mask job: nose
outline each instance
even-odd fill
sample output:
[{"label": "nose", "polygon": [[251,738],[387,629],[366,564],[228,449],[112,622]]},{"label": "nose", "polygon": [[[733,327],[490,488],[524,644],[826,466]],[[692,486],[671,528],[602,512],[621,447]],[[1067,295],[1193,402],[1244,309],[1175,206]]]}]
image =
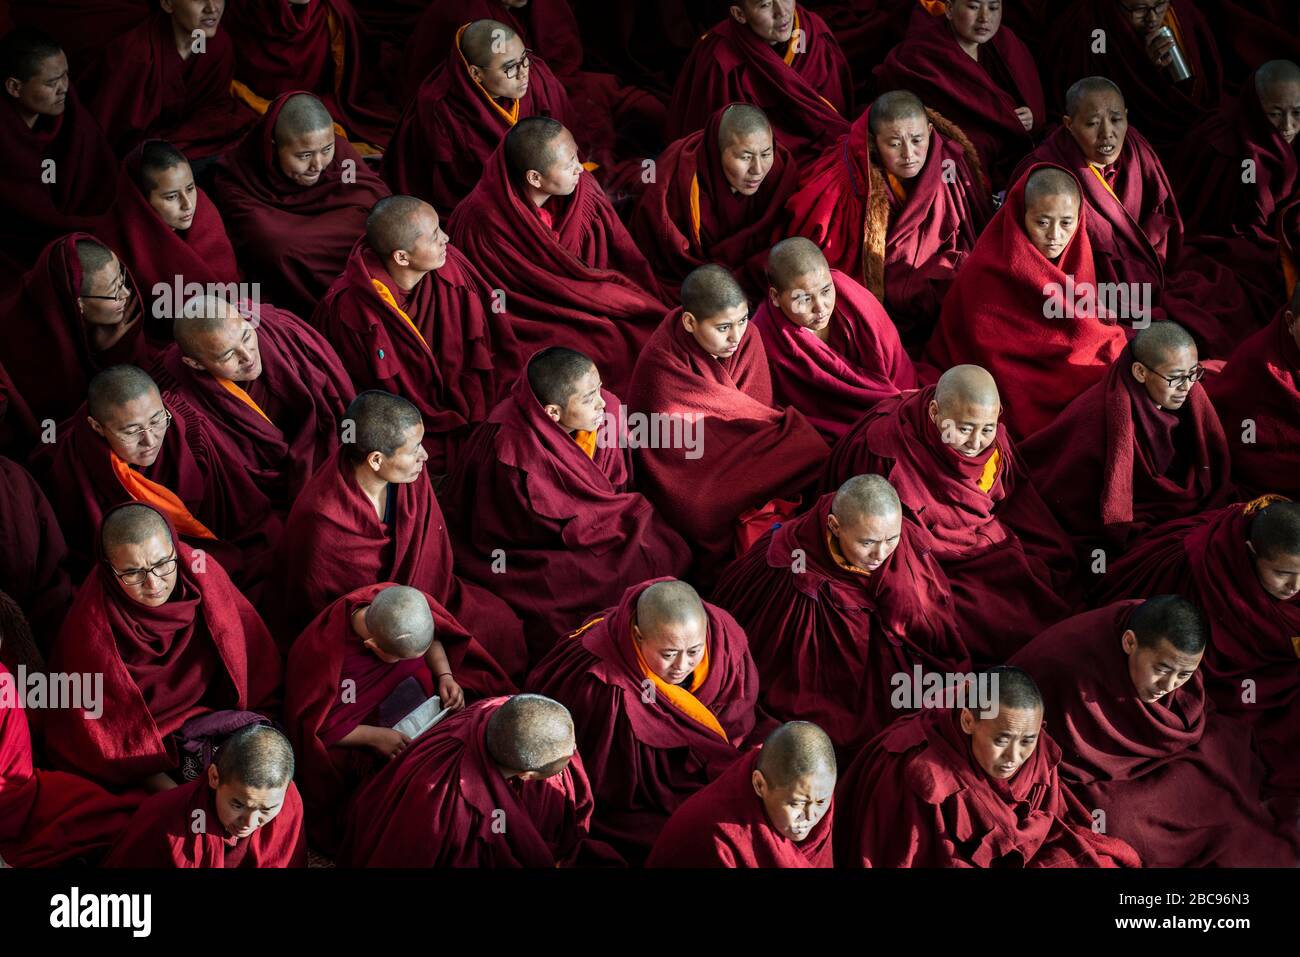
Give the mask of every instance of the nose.
[{"label": "nose", "polygon": [[195,200],[183,191],[179,195],[179,200],[182,211],[186,211],[193,207]]},{"label": "nose", "polygon": [[141,448],[145,450],[150,450],[154,448],[160,443],[160,439],[151,431],[145,430],[140,436],[138,441]]},{"label": "nose", "polygon": [[597,412],[603,412],[605,409],[607,404],[606,403],[602,396],[598,396],[597,401],[595,407]]}]

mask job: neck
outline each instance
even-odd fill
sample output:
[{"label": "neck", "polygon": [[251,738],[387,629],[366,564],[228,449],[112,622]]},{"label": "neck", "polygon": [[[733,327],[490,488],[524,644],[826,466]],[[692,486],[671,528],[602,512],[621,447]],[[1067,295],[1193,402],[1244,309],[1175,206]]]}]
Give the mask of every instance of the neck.
[{"label": "neck", "polygon": [[354,474],[359,487],[378,509],[381,519],[383,512],[383,506],[386,502],[388,482],[379,476],[363,462],[354,468]]},{"label": "neck", "polygon": [[24,124],[29,128],[33,128],[36,122],[41,114],[27,111],[15,100],[11,99],[15,110]]},{"label": "neck", "polygon": [[981,45],[974,41],[964,39],[959,36],[953,30],[953,35],[960,48],[972,59],[978,61],[979,57],[979,46]]},{"label": "neck", "polygon": [[552,195],[536,189],[529,184],[525,184],[524,188],[527,199],[531,202],[538,208],[544,207]]},{"label": "neck", "polygon": [[177,51],[182,60],[188,60],[193,52],[191,46],[194,37],[189,33],[185,32],[173,17],[172,22],[172,30]]},{"label": "neck", "polygon": [[395,283],[405,292],[409,292],[428,274],[429,270],[418,270],[398,265],[389,265],[388,272]]}]

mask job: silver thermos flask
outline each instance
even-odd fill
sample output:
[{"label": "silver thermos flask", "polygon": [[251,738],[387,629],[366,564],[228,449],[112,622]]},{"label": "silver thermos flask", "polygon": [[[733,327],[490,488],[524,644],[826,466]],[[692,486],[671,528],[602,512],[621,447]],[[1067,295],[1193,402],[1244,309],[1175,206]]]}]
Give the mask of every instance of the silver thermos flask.
[{"label": "silver thermos flask", "polygon": [[[1178,83],[1188,79],[1193,75],[1182,50],[1175,41],[1170,50],[1171,60],[1166,69],[1172,81]],[[1166,36],[1173,40],[1173,33],[1169,25],[1164,25],[1157,31],[1157,35]]]}]

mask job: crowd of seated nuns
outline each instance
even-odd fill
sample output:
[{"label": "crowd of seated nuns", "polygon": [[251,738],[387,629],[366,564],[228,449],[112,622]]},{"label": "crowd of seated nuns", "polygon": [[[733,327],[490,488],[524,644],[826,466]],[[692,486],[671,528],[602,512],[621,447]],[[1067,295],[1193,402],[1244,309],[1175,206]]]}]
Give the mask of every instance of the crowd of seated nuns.
[{"label": "crowd of seated nuns", "polygon": [[[69,13],[64,2],[13,0],[0,18],[0,675],[0,864],[17,867],[1232,867],[1300,864],[1300,291],[1299,287],[1300,15],[1285,4],[1073,0],[1054,13],[1035,0],[734,0],[697,24],[682,0],[663,3],[663,23],[632,0],[461,0],[425,5],[353,0],[116,0]],[[1112,53],[1089,52],[1100,28]]]}]

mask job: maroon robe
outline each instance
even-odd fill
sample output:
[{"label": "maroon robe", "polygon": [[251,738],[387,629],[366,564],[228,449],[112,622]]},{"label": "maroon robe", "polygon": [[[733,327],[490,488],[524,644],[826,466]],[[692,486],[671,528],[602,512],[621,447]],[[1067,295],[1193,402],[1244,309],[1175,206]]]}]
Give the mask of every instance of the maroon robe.
[{"label": "maroon robe", "polygon": [[870,156],[869,109],[856,119],[849,131],[802,171],[799,190],[786,203],[791,216],[790,232],[817,241],[831,266],[861,282],[885,307],[907,346],[918,349],[929,336],[949,286],[993,213],[988,184],[975,148],[960,130],[934,111],[926,111],[933,126],[926,163],[916,178],[896,185],[906,196],[900,201],[884,171]]},{"label": "maroon robe", "polygon": [[0,207],[6,211],[0,229],[0,267],[11,273],[31,265],[45,244],[74,231],[96,231],[115,200],[116,184],[112,172],[117,162],[101,129],[81,102],[76,89],[69,86],[62,115],[38,117],[33,128],[26,127],[17,110],[6,104],[0,111]]},{"label": "maroon robe", "polygon": [[756,193],[749,197],[734,192],[722,167],[720,131],[725,106],[714,113],[703,130],[692,132],[668,146],[656,160],[655,178],[645,189],[630,220],[629,230],[670,297],[679,299],[681,282],[695,268],[714,261],[732,269],[752,300],[764,299],[767,287],[764,268],[771,245],[787,236],[787,215],[784,206],[798,184],[798,170],[784,144],[775,139],[773,163]]},{"label": "maroon robe", "polygon": [[594,360],[608,387],[617,393],[625,390],[636,357],[666,309],[651,269],[593,177],[585,172],[570,197],[551,197],[544,208],[554,223],[549,225],[508,175],[503,144],[488,159],[482,179],[451,217],[451,238],[493,288],[505,291],[505,305],[523,357],[556,344],[580,351]]},{"label": "maroon robe", "polygon": [[[247,838],[236,838],[226,833],[218,815],[215,792],[205,775],[176,788],[152,796],[141,805],[103,865],[107,868],[296,868],[308,866],[302,802],[295,784],[290,780],[278,815]],[[194,824],[201,819],[205,826],[196,834]]]},{"label": "maroon robe", "polygon": [[156,4],[150,0],[9,0],[6,5],[15,24],[35,27],[58,41],[68,56],[73,74],[77,74],[85,61],[108,42],[147,20]]},{"label": "maroon robe", "polygon": [[836,445],[822,480],[824,488],[833,489],[858,474],[877,473],[891,480],[906,510],[927,532],[924,540],[950,579],[960,628],[976,664],[999,664],[1036,634],[1070,613],[1077,588],[1072,584],[1075,565],[1069,541],[1035,489],[1003,424],[999,423],[996,439],[979,455],[970,459],[942,442],[939,426],[931,421],[927,411],[936,389],[932,386],[881,401]]},{"label": "maroon robe", "polygon": [[[1032,243],[1024,226],[1026,185],[1033,170],[1051,168],[1044,164],[1022,172],[949,289],[938,324],[925,350],[926,359],[942,370],[966,362],[985,367],[999,385],[1007,429],[1019,441],[1050,424],[1071,401],[1100,380],[1127,345],[1127,336],[1111,315],[1096,306],[1097,276],[1086,223],[1089,212],[1081,207],[1076,232],[1055,263],[1047,259]],[[1074,290],[1091,290],[1092,300],[1085,303]],[[1055,315],[1046,315],[1048,305],[1055,305]]]},{"label": "maroon robe", "polygon": [[[603,390],[605,423],[593,439],[592,456],[588,456],[576,438],[547,416],[524,375],[474,434],[460,462],[440,491],[462,574],[503,597],[524,620],[531,661],[536,662],[578,621],[618,600],[628,582],[685,574],[692,558],[681,536],[632,485],[632,451],[627,447],[624,408],[616,396]],[[496,573],[498,549],[504,550],[505,574]]]},{"label": "maroon robe", "polygon": [[255,328],[262,365],[261,375],[251,382],[230,384],[242,391],[243,397],[232,391],[210,373],[187,366],[175,344],[163,354],[156,376],[160,386],[179,395],[219,426],[225,441],[233,445],[256,483],[278,511],[285,513],[310,476],[338,447],[339,429],[345,410],[356,392],[336,353],[323,336],[294,315],[263,302],[250,320]]},{"label": "maroon robe", "polygon": [[[456,460],[473,427],[486,419],[493,403],[517,373],[518,352],[508,316],[494,309],[493,291],[475,268],[458,250],[449,245],[445,265],[423,277],[409,292],[400,288],[363,237],[356,242],[345,268],[318,305],[311,322],[333,344],[358,390],[379,389],[403,396],[420,408],[426,428],[424,446],[430,457],[427,466],[433,475],[445,474]],[[375,283],[381,284],[389,296],[382,295]]]},{"label": "maroon robe", "polygon": [[1064,621],[1034,640],[1011,660],[1030,674],[1043,693],[1046,721],[1063,753],[1060,776],[1091,811],[1105,811],[1105,832],[1132,845],[1148,867],[1293,866],[1297,863],[1295,826],[1285,838],[1260,799],[1264,768],[1253,751],[1249,726],[1218,712],[1208,698],[1199,669],[1186,684],[1153,703],[1142,702],[1135,691],[1120,640],[1138,600],[1118,602]]},{"label": "maroon robe", "polygon": [[[732,102],[748,102],[765,110],[778,140],[798,162],[815,157],[829,142],[848,131],[852,107],[853,85],[848,63],[833,34],[819,15],[801,6],[795,6],[795,28],[801,31],[780,47],[772,47],[749,27],[728,16],[710,29],[695,46],[677,78],[669,113],[668,135],[675,140],[705,127],[712,113]],[[797,41],[803,48],[796,52]]]},{"label": "maroon robe", "polygon": [[72,588],[66,566],[67,546],[56,515],[35,479],[17,463],[0,456],[0,591],[12,598],[26,617],[39,649],[48,652],[72,600]]},{"label": "maroon robe", "polygon": [[[632,627],[638,596],[654,582],[646,581],[626,589],[619,604],[588,620],[578,631],[561,640],[530,674],[525,687],[559,701],[570,710],[576,730],[579,753],[584,753],[598,805],[591,832],[610,841],[632,863],[641,863],[670,815],[689,797],[738,759],[741,747],[756,742],[775,725],[756,712],[759,679],[742,629],[728,612],[706,602],[708,674],[693,693],[692,707],[706,709],[718,727],[709,727],[687,712],[653,683],[639,663]],[[701,665],[688,681],[697,680]]]},{"label": "maroon robe", "polygon": [[98,719],[77,708],[49,709],[43,716],[46,749],[52,765],[81,773],[110,786],[122,787],[159,772],[176,771],[179,756],[174,736],[190,718],[225,710],[277,712],[282,669],[279,654],[259,614],[210,555],[196,572],[196,554],[172,533],[178,562],[176,587],[166,604],[151,609],[127,597],[106,562],[101,562],[78,591],[49,659],[49,672],[103,674],[103,708]]},{"label": "maroon robe", "polygon": [[87,105],[118,155],[123,155],[144,140],[154,138],[167,140],[192,160],[220,153],[231,148],[256,121],[256,114],[231,94],[230,86],[234,76],[234,45],[227,33],[219,29],[215,36],[205,40],[206,49],[183,60],[177,50],[170,16],[160,11],[110,43],[99,42],[101,52],[78,83],[88,93]]},{"label": "maroon robe", "polygon": [[[880,64],[904,38],[910,18],[916,8],[916,0],[808,0],[802,5],[821,16],[835,37],[850,64]],[[854,74],[855,102],[868,103],[875,99],[876,77],[871,69],[857,69]]]},{"label": "maroon robe", "polygon": [[272,139],[279,111],[295,91],[278,96],[256,127],[243,139],[238,148],[220,159],[214,172],[212,190],[245,270],[262,283],[262,297],[300,315],[310,315],[315,305],[343,269],[374,203],[390,194],[387,187],[346,140],[336,136],[334,156],[313,186],[299,186],[280,171]]},{"label": "maroon robe", "polygon": [[[738,518],[777,499],[794,499],[810,485],[828,456],[828,446],[798,410],[774,406],[772,386],[762,339],[750,330],[735,353],[722,361],[708,354],[683,326],[680,307],[667,314],[637,361],[628,400],[629,409],[646,417],[643,421],[652,425],[651,414],[673,416],[682,426],[682,443],[661,435],[639,443],[640,485],[656,507],[673,521],[696,550],[697,572],[705,585],[733,555]],[[692,428],[700,441],[694,451],[685,446]]]},{"label": "maroon robe", "polygon": [[[978,46],[979,60],[974,60],[962,49],[941,7],[932,14],[919,5],[912,15],[906,36],[875,70],[879,92],[907,89],[961,128],[974,144],[996,192],[1010,185],[1009,174],[1023,155],[1031,150],[1047,119],[1042,84],[1030,50],[1004,22],[990,40]],[[1027,106],[1033,114],[1033,128],[1027,132],[1014,111]]]},{"label": "maroon robe", "polygon": [[1194,385],[1182,408],[1175,412],[1157,408],[1130,370],[1135,359],[1127,346],[1102,380],[1079,396],[1049,425],[1023,444],[1022,452],[1042,496],[1083,551],[1106,546],[1125,548],[1149,529],[1164,522],[1221,506],[1234,499],[1228,443],[1206,390]]},{"label": "maroon robe", "polygon": [[[1300,596],[1281,602],[1262,589],[1246,546],[1250,517],[1270,500],[1266,497],[1247,504],[1237,504],[1170,522],[1148,534],[1136,547],[1109,567],[1100,599],[1106,601],[1173,593],[1191,596],[1210,618],[1212,635],[1201,666],[1209,694],[1221,711],[1252,724],[1268,773],[1269,790],[1294,796],[1300,792],[1300,762],[1297,758],[1297,730],[1300,726],[1300,682],[1295,669],[1297,638],[1300,634]],[[1253,682],[1251,701],[1244,701],[1246,680]]]},{"label": "maroon robe", "polygon": [[531,781],[507,780],[487,751],[486,735],[489,718],[509,699],[492,697],[445,718],[381,770],[350,805],[342,859],[354,867],[552,868],[596,864],[615,866],[621,863],[613,848],[589,837],[594,806],[592,785],[577,752],[563,771],[546,779]]},{"label": "maroon robe", "polygon": [[[380,706],[408,678],[418,681],[425,696],[437,695],[437,680],[423,657],[387,664],[367,649],[352,628],[352,614],[372,603],[376,594],[397,583],[384,582],[360,588],[332,602],[291,645],[286,668],[285,699],[286,732],[299,759],[295,775],[301,786],[312,845],[332,854],[341,835],[344,813],[354,791],[383,767],[385,761],[368,748],[339,747],[337,743],[362,724],[380,726]],[[426,595],[435,622],[434,638],[441,643],[456,680],[469,694],[486,695],[512,693],[513,685],[477,641],[433,597]],[[350,701],[343,698],[344,681],[352,681]]]},{"label": "maroon robe", "polygon": [[814,722],[829,735],[839,753],[851,755],[901,713],[891,703],[891,678],[900,672],[911,676],[914,666],[941,673],[969,672],[970,663],[947,576],[923,543],[923,535],[912,519],[905,519],[898,546],[882,566],[872,572],[851,565],[832,548],[826,523],[835,493],[828,493],[808,512],[771,530],[726,570],[712,594],[713,601],[728,609],[745,628],[760,675],[762,709],[780,721],[805,720]]},{"label": "maroon robe", "polygon": [[646,863],[646,867],[679,868],[828,868],[833,866],[832,840],[834,808],[830,807],[802,842],[795,842],[778,831],[771,824],[762,801],[753,789],[752,777],[762,751],[755,749],[738,759],[716,779],[686,800],[674,813],[661,832]]},{"label": "maroon robe", "polygon": [[944,867],[969,868],[1076,867],[1141,867],[1137,852],[1122,840],[1092,831],[1088,811],[1059,779],[1061,751],[1043,726],[1035,750],[1009,781],[992,780],[974,760],[969,739],[958,723],[959,710],[932,709],[901,718],[866,747],[839,780],[836,792],[835,856],[840,867]]},{"label": "maroon robe", "polygon": [[424,590],[477,638],[513,680],[526,671],[526,649],[520,621],[500,597],[455,575],[453,555],[441,509],[426,473],[422,471],[412,483],[389,485],[390,522],[380,521],[370,500],[356,484],[354,469],[341,448],[317,470],[295,502],[287,522],[279,554],[284,636],[295,635],[334,600],[376,581],[394,581]]},{"label": "maroon robe", "polygon": [[1296,433],[1300,417],[1300,347],[1286,325],[1283,309],[1273,323],[1251,336],[1233,353],[1221,372],[1202,381],[1221,423],[1230,451],[1232,477],[1245,494],[1279,493],[1300,500],[1300,433]]}]

